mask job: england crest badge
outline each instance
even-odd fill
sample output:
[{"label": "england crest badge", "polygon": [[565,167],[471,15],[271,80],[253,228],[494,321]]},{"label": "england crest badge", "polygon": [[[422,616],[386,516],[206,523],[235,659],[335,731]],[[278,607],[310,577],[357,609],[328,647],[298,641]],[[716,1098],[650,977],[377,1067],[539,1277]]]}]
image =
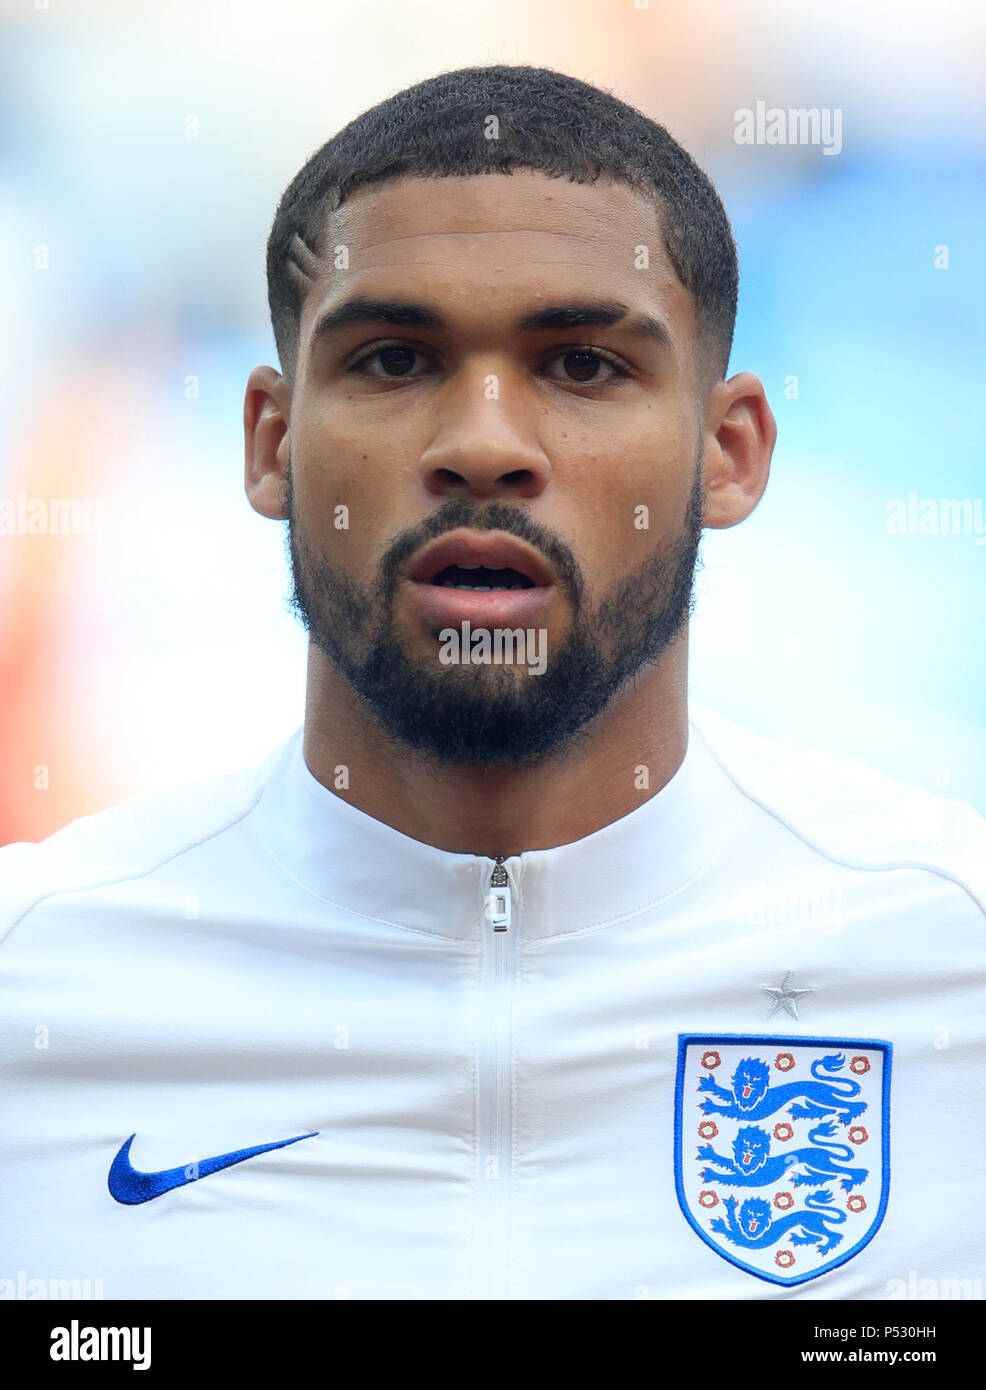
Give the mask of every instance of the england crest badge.
[{"label": "england crest badge", "polygon": [[756,1277],[786,1286],[802,1284],[852,1259],[871,1241],[882,1223],[888,1201],[891,1043],[879,1040],[708,1034],[680,1035],[675,1104],[675,1177],[678,1200],[685,1217],[702,1240],[726,1260]]}]

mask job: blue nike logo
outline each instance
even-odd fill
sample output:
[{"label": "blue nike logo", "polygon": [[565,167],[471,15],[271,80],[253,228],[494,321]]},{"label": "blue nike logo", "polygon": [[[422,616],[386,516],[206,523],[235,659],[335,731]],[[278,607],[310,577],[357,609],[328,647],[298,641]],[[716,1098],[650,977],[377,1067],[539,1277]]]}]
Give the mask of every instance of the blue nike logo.
[{"label": "blue nike logo", "polygon": [[123,1144],[112,1163],[108,1179],[109,1192],[116,1201],[128,1205],[137,1205],[151,1200],[169,1191],[260,1154],[316,1136],[317,1131],[276,1142],[252,1147],[208,1158],[198,1163],[150,1173],[139,1171],[132,1166],[129,1156],[135,1133]]}]

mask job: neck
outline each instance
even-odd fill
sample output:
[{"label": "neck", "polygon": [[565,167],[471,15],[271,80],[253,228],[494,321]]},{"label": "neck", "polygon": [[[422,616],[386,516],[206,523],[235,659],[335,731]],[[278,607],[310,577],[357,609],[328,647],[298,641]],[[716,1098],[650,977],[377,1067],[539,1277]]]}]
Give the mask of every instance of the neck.
[{"label": "neck", "polygon": [[314,778],[359,810],[410,837],[443,850],[504,858],[532,850],[549,849],[583,838],[630,813],[665,786],[680,766],[687,747],[687,638],[685,634],[666,650],[661,660],[641,673],[569,748],[537,767],[483,767],[445,764],[413,753],[386,734],[321,650],[310,644],[303,749],[305,761]]}]

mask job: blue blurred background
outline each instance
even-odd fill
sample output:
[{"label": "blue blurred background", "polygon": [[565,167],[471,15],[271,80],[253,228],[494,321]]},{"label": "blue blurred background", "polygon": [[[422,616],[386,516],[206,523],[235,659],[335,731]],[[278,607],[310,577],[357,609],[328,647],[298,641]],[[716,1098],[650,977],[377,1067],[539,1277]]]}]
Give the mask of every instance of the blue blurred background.
[{"label": "blue blurred background", "polygon": [[[956,3],[660,3],[649,0],[501,0],[282,4],[27,0],[0,8],[0,242],[4,251],[0,500],[68,498],[88,503],[83,535],[0,534],[0,841],[34,839],[123,797],[254,761],[302,721],[306,637],[288,613],[283,528],[255,516],[242,493],[242,392],[249,369],[276,358],[267,315],[263,253],[278,196],[308,155],[353,115],[412,82],[448,68],[497,61],[548,65],[610,89],[668,126],[716,181],[733,220],[743,276],[732,370],[751,369],[764,380],[780,429],[771,482],[761,506],[741,528],[706,535],[692,643],[692,696],[759,730],[828,749],[986,810],[986,514],[981,407],[984,230],[983,7]],[[757,105],[840,110],[843,148],[736,143],[736,112]],[[956,498],[970,533],[892,529],[910,511]]]}]

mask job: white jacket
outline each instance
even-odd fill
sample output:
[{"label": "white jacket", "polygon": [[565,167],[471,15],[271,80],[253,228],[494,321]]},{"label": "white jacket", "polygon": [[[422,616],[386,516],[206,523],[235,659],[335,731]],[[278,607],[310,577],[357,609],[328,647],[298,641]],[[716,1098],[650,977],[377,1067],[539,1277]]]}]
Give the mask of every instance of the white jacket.
[{"label": "white jacket", "polygon": [[971,808],[907,788],[844,761],[758,737],[706,711],[694,713],[686,761],[668,785],[625,817],[580,841],[507,859],[498,889],[493,859],[439,851],[353,809],[306,769],[299,730],[256,768],[145,797],[73,823],[43,842],[0,849],[0,1297],[211,1298],[516,1299],[982,1297],[986,1242],[986,824]]}]

